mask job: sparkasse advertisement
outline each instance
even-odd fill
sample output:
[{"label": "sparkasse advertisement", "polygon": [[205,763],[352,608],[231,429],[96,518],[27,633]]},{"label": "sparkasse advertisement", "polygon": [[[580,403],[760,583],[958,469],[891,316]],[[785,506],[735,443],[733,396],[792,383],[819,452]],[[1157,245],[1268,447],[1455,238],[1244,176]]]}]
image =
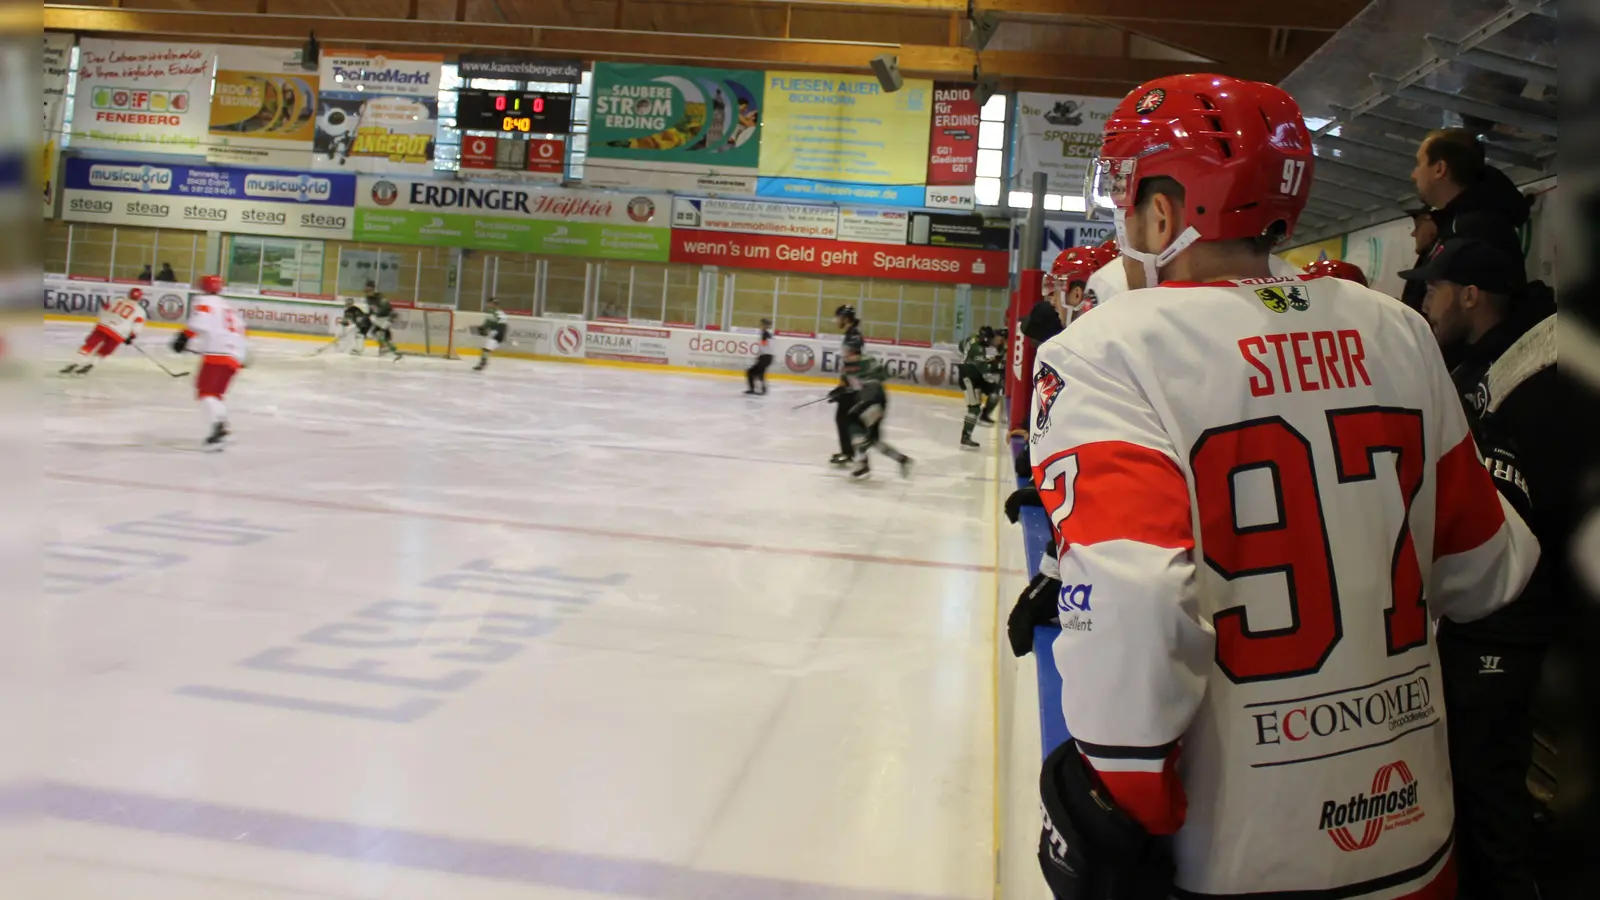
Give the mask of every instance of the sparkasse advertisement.
[{"label": "sparkasse advertisement", "polygon": [[433,171],[439,85],[443,55],[386,53],[374,51],[325,50],[319,59],[319,102],[313,155],[315,168],[357,173],[393,172],[426,175]]},{"label": "sparkasse advertisement", "polygon": [[356,240],[642,261],[667,260],[671,203],[669,195],[521,185],[422,180],[365,176],[359,180],[354,225]]},{"label": "sparkasse advertisement", "polygon": [[85,38],[79,42],[79,66],[74,98],[71,142],[74,149],[150,150],[165,153],[203,155],[216,53],[215,45]]},{"label": "sparkasse advertisement", "polygon": [[62,218],[71,221],[310,238],[349,239],[353,232],[356,177],[349,175],[113,161],[77,157],[66,160],[63,182]]},{"label": "sparkasse advertisement", "polygon": [[842,241],[682,229],[672,229],[671,262],[876,278],[1002,287],[1008,284],[1008,254],[1004,251],[984,251],[925,246],[895,246]]}]

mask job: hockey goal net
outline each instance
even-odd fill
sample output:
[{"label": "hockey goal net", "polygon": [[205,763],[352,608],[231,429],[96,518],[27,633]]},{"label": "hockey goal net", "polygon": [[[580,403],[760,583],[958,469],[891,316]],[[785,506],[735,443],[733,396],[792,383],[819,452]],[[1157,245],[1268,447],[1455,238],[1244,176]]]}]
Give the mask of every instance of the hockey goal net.
[{"label": "hockey goal net", "polygon": [[395,303],[395,314],[394,340],[404,351],[429,356],[454,359],[454,310],[447,308],[407,305]]}]

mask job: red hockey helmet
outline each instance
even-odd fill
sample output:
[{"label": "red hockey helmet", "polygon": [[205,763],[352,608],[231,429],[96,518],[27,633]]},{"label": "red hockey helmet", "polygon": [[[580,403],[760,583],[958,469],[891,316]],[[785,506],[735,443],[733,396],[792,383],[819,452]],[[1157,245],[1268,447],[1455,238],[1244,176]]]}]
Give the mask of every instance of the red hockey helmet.
[{"label": "red hockey helmet", "polygon": [[1101,252],[1105,261],[1108,262],[1121,254],[1120,247],[1114,238],[1105,241],[1095,249]]},{"label": "red hockey helmet", "polygon": [[1368,283],[1363,271],[1357,266],[1347,261],[1327,259],[1319,259],[1306,266],[1304,270],[1306,274],[1321,277],[1331,277],[1351,281],[1366,287]]},{"label": "red hockey helmet", "polygon": [[1212,74],[1167,76],[1146,83],[1123,99],[1107,121],[1101,152],[1086,174],[1085,207],[1093,214],[1133,208],[1143,181],[1158,177],[1169,177],[1183,186],[1188,223],[1205,242],[1291,234],[1308,198],[1314,163],[1311,137],[1295,100],[1276,86]]},{"label": "red hockey helmet", "polygon": [[202,276],[198,282],[198,286],[201,291],[208,294],[220,294],[224,287],[224,281],[220,275],[211,274]]},{"label": "red hockey helmet", "polygon": [[128,299],[135,301],[138,301],[142,299],[144,295],[143,290],[137,287],[133,287],[128,290],[127,295]]},{"label": "red hockey helmet", "polygon": [[1103,263],[1100,254],[1096,248],[1086,247],[1075,247],[1064,250],[1057,254],[1052,264],[1050,272],[1045,275],[1042,283],[1044,296],[1049,297],[1060,291],[1068,291],[1075,284],[1086,283],[1088,279]]}]

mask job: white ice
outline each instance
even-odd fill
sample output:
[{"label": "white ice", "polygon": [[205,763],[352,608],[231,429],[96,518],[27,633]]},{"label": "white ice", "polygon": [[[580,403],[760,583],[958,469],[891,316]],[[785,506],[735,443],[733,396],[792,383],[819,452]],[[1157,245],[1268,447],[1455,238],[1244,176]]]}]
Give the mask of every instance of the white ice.
[{"label": "white ice", "polygon": [[[993,890],[993,702],[997,431],[982,432],[983,454],[956,449],[963,406],[955,399],[893,391],[886,436],[918,461],[908,481],[884,458],[864,485],[825,463],[834,446],[831,404],[791,410],[827,386],[774,380],[770,397],[743,397],[740,379],[504,359],[475,374],[467,361],[306,356],[316,344],[257,338],[257,358],[228,397],[235,440],[223,454],[198,452],[206,426],[187,379],[171,379],[127,347],[85,379],[43,378],[44,590],[25,616],[39,703],[8,739],[14,764],[20,732],[30,777],[0,785],[0,808],[31,816],[24,861],[6,867],[6,898],[189,900],[658,897],[679,900],[882,900],[991,897]],[[42,366],[60,368],[88,327],[50,323]]]}]

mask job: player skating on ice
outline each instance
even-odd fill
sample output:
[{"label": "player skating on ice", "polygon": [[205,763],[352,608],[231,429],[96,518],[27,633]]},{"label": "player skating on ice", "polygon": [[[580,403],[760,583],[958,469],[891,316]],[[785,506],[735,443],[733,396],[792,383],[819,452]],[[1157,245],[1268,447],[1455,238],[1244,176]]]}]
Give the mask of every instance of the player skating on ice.
[{"label": "player skating on ice", "polygon": [[368,335],[372,327],[369,315],[353,300],[349,300],[338,322],[341,330],[337,340],[338,349],[343,349],[348,345],[350,354],[359,356],[363,353]]},{"label": "player skating on ice", "polygon": [[203,358],[196,376],[196,395],[212,428],[203,445],[206,450],[220,450],[229,435],[227,413],[223,400],[234,376],[247,360],[246,330],[242,318],[220,295],[224,282],[218,275],[206,275],[199,280],[200,293],[194,297],[192,311],[186,327],[172,342],[174,352],[195,352]]},{"label": "player skating on ice", "polygon": [[909,476],[912,460],[882,439],[881,434],[886,411],[887,393],[883,385],[889,373],[880,363],[853,348],[847,348],[844,354],[843,371],[845,384],[833,389],[843,397],[847,391],[852,405],[846,410],[850,424],[862,436],[854,447],[857,466],[851,474],[854,479],[861,480],[870,477],[869,451],[875,449],[899,464],[902,477]]},{"label": "player skating on ice", "polygon": [[1044,600],[1062,628],[1051,650],[1062,681],[1061,714],[1073,737],[1047,758],[1040,782],[1045,824],[1038,858],[1056,897],[1318,897],[1447,900],[1456,896],[1451,775],[1433,625],[1441,618],[1477,620],[1517,598],[1539,557],[1534,538],[1487,472],[1427,322],[1398,301],[1345,280],[1272,275],[1271,249],[1291,234],[1308,200],[1317,159],[1296,101],[1277,87],[1212,74],[1158,78],[1127,95],[1110,116],[1086,185],[1086,208],[1114,216],[1129,289],[1040,345],[1034,369],[1030,426],[1032,477],[1056,535],[1060,583]]},{"label": "player skating on ice", "polygon": [[[771,320],[764,318],[760,322],[761,328],[756,360],[746,371],[747,389],[744,393],[750,395],[767,394],[766,372],[773,360],[772,343]],[[757,391],[758,382],[760,387]]]},{"label": "player skating on ice", "polygon": [[494,298],[489,298],[486,302],[485,318],[478,328],[478,333],[483,339],[483,346],[478,364],[474,367],[474,371],[481,371],[487,366],[491,355],[507,338],[509,324],[506,315]]},{"label": "player skating on ice", "polygon": [[1007,338],[1007,332],[1002,329],[995,329],[990,338],[989,345],[985,355],[984,367],[981,371],[982,392],[985,398],[982,411],[979,417],[979,423],[990,425],[996,423],[993,414],[1001,399]]},{"label": "player skating on ice", "polygon": [[[841,375],[841,383],[829,396],[830,401],[838,403],[835,415],[835,421],[840,450],[829,459],[833,465],[847,465],[854,460],[854,440],[852,434],[852,420],[849,413],[855,404],[856,398],[847,378]],[[853,352],[859,356],[864,350],[864,339],[860,330],[860,323],[853,306],[841,305],[836,310],[836,322],[843,333],[842,352],[847,356]]]},{"label": "player skating on ice", "polygon": [[390,301],[377,290],[373,281],[368,281],[365,286],[367,311],[370,321],[370,335],[379,342],[379,357],[388,351],[397,361],[402,355],[392,343],[392,327],[394,320],[394,310]]},{"label": "player skating on ice", "polygon": [[77,360],[60,370],[61,375],[84,375],[90,372],[98,360],[109,357],[120,345],[133,343],[146,320],[146,316],[140,301],[144,295],[139,288],[131,288],[125,298],[115,299],[101,310],[97,324],[78,352]]},{"label": "player skating on ice", "polygon": [[986,325],[980,328],[977,334],[965,338],[957,348],[963,353],[963,361],[957,365],[958,382],[963,390],[967,409],[963,424],[960,446],[964,449],[972,449],[980,446],[971,436],[981,414],[985,390],[984,374],[988,366],[988,358],[995,329]]}]

